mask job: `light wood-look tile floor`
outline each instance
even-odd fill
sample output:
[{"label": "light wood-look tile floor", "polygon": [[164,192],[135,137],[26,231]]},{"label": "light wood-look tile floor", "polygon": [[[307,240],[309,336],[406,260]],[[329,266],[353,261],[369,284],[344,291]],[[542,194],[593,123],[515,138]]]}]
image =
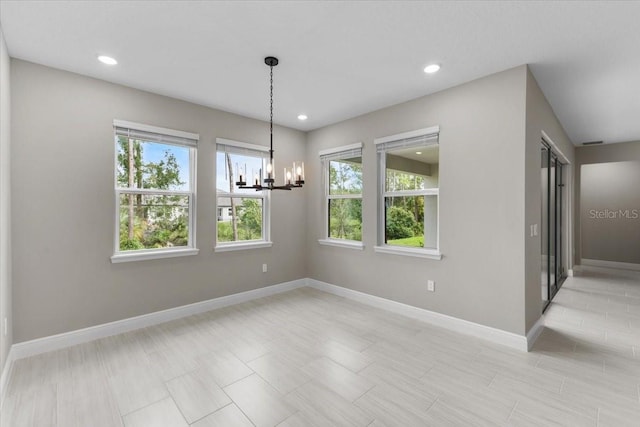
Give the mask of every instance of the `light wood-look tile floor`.
[{"label": "light wood-look tile floor", "polygon": [[451,332],[315,290],[306,288],[17,361],[2,412],[2,427],[40,426],[89,427],[112,426],[142,427],[165,426],[404,426],[640,426],[640,274],[593,270],[581,276],[568,279],[547,313],[545,329],[531,353],[524,353]]}]

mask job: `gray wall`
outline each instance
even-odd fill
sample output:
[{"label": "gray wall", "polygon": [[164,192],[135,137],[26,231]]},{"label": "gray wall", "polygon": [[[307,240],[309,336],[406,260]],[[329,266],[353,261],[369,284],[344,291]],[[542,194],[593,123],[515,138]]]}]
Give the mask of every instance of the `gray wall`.
[{"label": "gray wall", "polygon": [[[257,288],[306,276],[519,334],[525,334],[540,315],[539,273],[540,269],[539,239],[528,239],[528,223],[540,223],[539,133],[543,129],[573,157],[573,150],[527,67],[521,66],[447,90],[355,118],[305,134],[281,127],[275,128],[279,160],[289,162],[306,156],[309,185],[300,191],[273,194],[272,229],[274,248],[214,254],[215,137],[222,137],[265,145],[268,126],[262,122],[19,60],[12,60],[12,200],[13,226],[20,238],[13,241],[14,324],[15,343]],[[199,133],[197,236],[199,256],[111,265],[109,258],[113,251],[113,154],[112,120],[116,118]],[[377,212],[375,138],[436,125],[441,126],[439,164],[441,261],[375,253]],[[363,251],[318,245],[322,230],[319,150],[364,141]],[[436,280],[436,293],[426,292],[427,279]],[[269,263],[269,273],[261,273],[261,263]],[[308,230],[289,234],[289,229]]]},{"label": "gray wall", "polygon": [[[309,277],[319,280],[519,334],[525,334],[524,307],[524,226],[525,98],[527,67],[521,66],[450,89],[310,132],[307,139],[307,161],[310,177],[320,177],[318,150],[363,141],[363,251],[319,245],[317,240],[322,237],[322,184],[315,179],[310,180],[308,195],[308,235]],[[422,259],[374,252],[376,241],[376,154],[373,140],[377,138],[434,125],[440,125],[440,238],[443,260]],[[436,293],[427,292],[427,279],[436,280]]]},{"label": "gray wall", "polygon": [[583,259],[600,260],[629,263],[640,264],[640,191],[638,187],[640,180],[640,162],[630,161],[581,165],[581,206],[580,210],[581,220],[581,238],[582,244],[581,253]]},{"label": "gray wall", "polygon": [[[12,91],[12,195],[13,225],[14,341],[19,342],[95,325],[305,277],[306,265],[304,232],[289,232],[307,228],[304,207],[306,189],[272,195],[272,248],[222,253],[213,253],[215,229],[215,137],[221,137],[263,145],[268,145],[268,124],[177,100],[14,59],[11,63]],[[112,264],[114,221],[114,148],[112,122],[114,118],[199,133],[197,176],[197,239],[200,255],[179,258]],[[305,157],[305,133],[277,126],[274,130],[278,160],[288,163]],[[269,273],[262,273],[262,263],[269,264]]]},{"label": "gray wall", "polygon": [[[532,74],[528,69],[526,84],[526,129],[525,186],[519,191],[525,193],[525,221],[521,230],[524,242],[525,278],[525,295],[526,331],[530,330],[541,315],[543,304],[541,294],[541,235],[530,237],[530,225],[535,224],[541,229],[541,214],[542,210],[541,199],[541,148],[542,132],[544,131],[552,141],[566,157],[569,162],[567,176],[572,177],[571,168],[575,167],[575,149],[558,120]],[[568,194],[565,202],[569,211],[574,212],[572,199]],[[569,221],[564,226],[565,234],[565,241],[569,243]],[[566,261],[570,258],[573,248],[569,245]],[[571,184],[564,188],[570,189]]]},{"label": "gray wall", "polygon": [[[640,224],[639,220],[595,220],[588,218],[588,211],[592,207],[615,205],[625,206],[636,204],[633,208],[640,209],[640,204],[636,202],[640,196],[638,189],[638,162],[640,162],[640,141],[634,142],[577,147],[576,152],[577,167],[575,175],[577,187],[580,191],[576,191],[576,206],[580,207],[580,215],[576,219],[575,230],[576,264],[583,258],[640,264],[639,234]],[[609,242],[609,235],[606,239],[601,236],[605,230],[614,233],[619,233],[619,240],[614,243]],[[586,190],[588,199],[584,203],[580,194]],[[593,165],[593,168],[583,168],[584,165]],[[608,189],[602,189],[600,185],[607,185]],[[595,237],[598,241],[588,240]]]},{"label": "gray wall", "polygon": [[[0,373],[2,372],[13,340],[12,327],[12,286],[11,263],[11,197],[10,178],[11,158],[10,145],[11,147],[10,116],[10,61],[1,27],[0,30]],[[4,326],[2,322],[6,317],[8,321],[8,334],[4,336]]]}]

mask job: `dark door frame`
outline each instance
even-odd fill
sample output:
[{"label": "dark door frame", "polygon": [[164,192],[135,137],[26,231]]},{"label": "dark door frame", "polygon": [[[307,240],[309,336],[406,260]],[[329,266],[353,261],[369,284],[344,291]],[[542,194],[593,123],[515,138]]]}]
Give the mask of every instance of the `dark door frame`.
[{"label": "dark door frame", "polygon": [[[564,250],[569,249],[563,245],[564,241],[563,237],[564,227],[562,226],[563,216],[563,212],[566,208],[565,203],[564,190],[565,186],[564,181],[564,172],[566,164],[561,162],[558,155],[544,139],[540,142],[547,153],[547,187],[546,191],[547,201],[547,224],[541,224],[541,228],[547,235],[546,261],[547,287],[547,298],[543,308],[543,312],[546,310],[566,279],[566,270],[564,267]],[[551,224],[553,220],[553,226],[554,236],[551,235]],[[552,247],[554,258],[551,262]],[[553,201],[551,189],[553,183]],[[552,168],[554,172],[553,182],[552,179]],[[553,272],[553,284],[552,281],[552,270]],[[545,256],[544,252],[540,255]]]}]

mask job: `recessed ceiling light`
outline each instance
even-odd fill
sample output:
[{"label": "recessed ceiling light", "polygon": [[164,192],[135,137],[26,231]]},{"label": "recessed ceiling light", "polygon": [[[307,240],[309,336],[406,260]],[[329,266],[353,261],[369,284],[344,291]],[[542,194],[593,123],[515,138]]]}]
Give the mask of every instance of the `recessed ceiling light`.
[{"label": "recessed ceiling light", "polygon": [[424,68],[424,72],[430,74],[434,73],[440,70],[440,65],[436,64],[430,64]]},{"label": "recessed ceiling light", "polygon": [[104,64],[109,65],[115,65],[118,63],[117,60],[111,57],[102,55],[100,56],[98,56],[98,60]]},{"label": "recessed ceiling light", "polygon": [[307,120],[308,116],[304,114],[301,114],[297,116],[298,120],[304,121]]},{"label": "recessed ceiling light", "polygon": [[421,155],[423,153],[421,151],[417,151],[416,153],[417,155]]}]

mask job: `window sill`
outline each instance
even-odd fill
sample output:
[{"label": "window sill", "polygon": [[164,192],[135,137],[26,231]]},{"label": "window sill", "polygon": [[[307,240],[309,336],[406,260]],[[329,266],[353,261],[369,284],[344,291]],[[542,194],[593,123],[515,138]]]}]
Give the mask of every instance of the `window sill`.
[{"label": "window sill", "polygon": [[401,247],[385,245],[383,246],[375,246],[374,248],[375,252],[391,254],[424,258],[438,260],[442,260],[442,254],[436,250]]},{"label": "window sill", "polygon": [[195,248],[181,248],[179,249],[142,250],[134,251],[115,254],[110,258],[112,263],[118,263],[139,261],[187,256],[196,255],[199,253],[199,249]]},{"label": "window sill", "polygon": [[318,242],[319,244],[323,245],[347,248],[351,249],[360,250],[364,250],[364,244],[361,242],[349,240],[329,239],[319,239]]},{"label": "window sill", "polygon": [[273,243],[270,241],[252,241],[254,242],[222,244],[218,245],[214,248],[214,252],[224,252],[242,250],[254,249],[272,247]]}]

